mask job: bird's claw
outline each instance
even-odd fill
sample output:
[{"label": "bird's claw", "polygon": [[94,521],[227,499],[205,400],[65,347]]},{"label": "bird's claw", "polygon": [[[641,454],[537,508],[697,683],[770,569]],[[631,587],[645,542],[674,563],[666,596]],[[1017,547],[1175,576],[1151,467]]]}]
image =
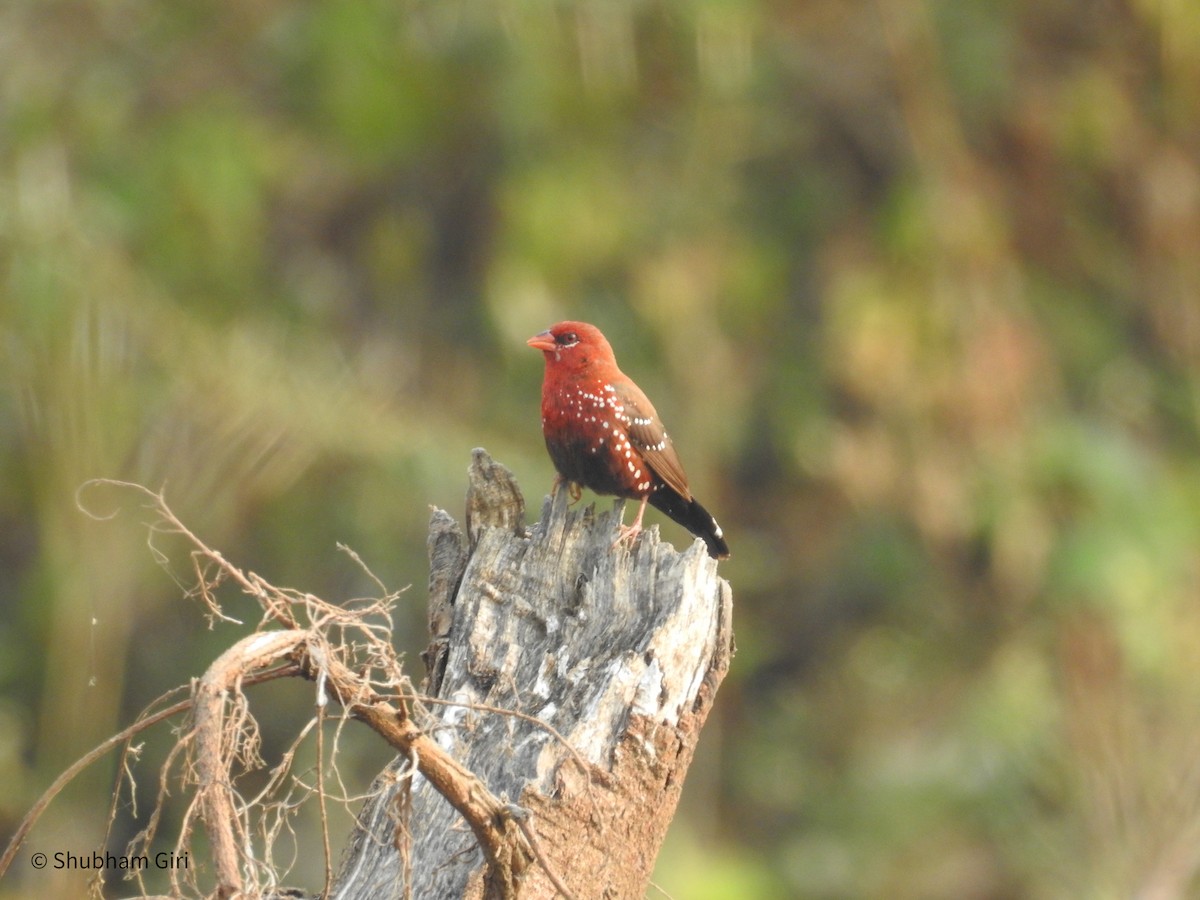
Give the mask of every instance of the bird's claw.
[{"label": "bird's claw", "polygon": [[566,483],[568,492],[570,499],[569,506],[579,502],[582,497],[582,486],[573,481],[569,481],[560,474],[556,474],[552,490],[552,494],[556,494],[563,484]]},{"label": "bird's claw", "polygon": [[618,524],[618,535],[611,548],[615,549],[625,543],[632,551],[633,546],[643,529],[642,522],[649,495],[642,498],[634,522],[629,526],[625,526],[621,520]]},{"label": "bird's claw", "polygon": [[629,526],[622,525],[618,525],[618,535],[611,546],[613,550],[625,544],[631,551],[642,530],[641,524],[636,524]]}]

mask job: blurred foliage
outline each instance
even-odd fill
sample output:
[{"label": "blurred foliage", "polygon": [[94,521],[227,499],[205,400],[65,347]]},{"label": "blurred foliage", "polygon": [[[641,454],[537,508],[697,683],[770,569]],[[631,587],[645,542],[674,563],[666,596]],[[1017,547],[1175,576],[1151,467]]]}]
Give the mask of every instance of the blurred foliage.
[{"label": "blurred foliage", "polygon": [[[597,321],[668,420],[697,489],[730,535],[739,652],[704,741],[656,879],[677,897],[1180,898],[1200,892],[1200,392],[1200,5],[1163,3],[678,0],[154,3],[143,0],[12,0],[0,6],[0,795],[0,832],[8,832],[52,776],[163,690],[200,672],[235,634],[209,630],[152,559],[130,498],[99,490],[80,499],[116,521],[91,521],[75,505],[80,483],[97,475],[161,486],[184,521],[239,564],[334,600],[372,592],[370,581],[334,547],[350,544],[390,588],[411,584],[398,619],[411,653],[423,645],[426,505],[460,509],[470,448],[482,444],[517,471],[535,508],[552,475],[537,429],[541,364],[522,339],[567,315]],[[88,851],[99,840],[112,764],[62,796],[29,849]],[[312,700],[299,686],[273,691],[263,714],[267,753],[281,753]],[[18,864],[0,894],[79,897],[82,879]],[[365,785],[383,755],[348,741],[345,768]],[[319,885],[319,854],[304,853],[294,878]],[[160,758],[168,736],[144,749],[146,766]]]}]

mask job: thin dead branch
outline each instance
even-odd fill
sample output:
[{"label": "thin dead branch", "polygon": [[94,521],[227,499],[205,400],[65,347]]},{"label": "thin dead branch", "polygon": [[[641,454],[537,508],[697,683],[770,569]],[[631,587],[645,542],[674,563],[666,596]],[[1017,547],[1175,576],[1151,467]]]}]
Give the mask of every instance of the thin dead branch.
[{"label": "thin dead branch", "polygon": [[[153,713],[144,711],[133,724],[108,738],[83,756],[62,772],[42,794],[22,819],[11,837],[3,855],[0,859],[0,879],[2,879],[29,834],[56,796],[82,772],[91,765],[122,744],[128,745],[134,737],[163,721],[187,711],[193,707],[193,699],[189,698]],[[298,673],[297,667],[290,665],[258,674],[253,683],[260,682]],[[160,701],[156,699],[151,708]]]},{"label": "thin dead branch", "polygon": [[244,845],[245,826],[237,812],[230,776],[230,764],[242,744],[244,723],[226,715],[230,697],[245,676],[273,664],[292,653],[309,635],[304,629],[256,633],[243,639],[221,655],[198,682],[195,694],[196,763],[198,784],[197,795],[210,843],[217,876],[217,897],[226,898],[240,895],[245,887],[239,848]]},{"label": "thin dead branch", "polygon": [[[214,595],[218,584],[231,582],[261,606],[264,622],[284,626],[283,631],[260,631],[238,642],[211,665],[196,687],[194,764],[198,795],[185,820],[185,831],[197,813],[208,831],[217,878],[217,896],[232,897],[247,889],[246,875],[253,866],[243,850],[250,827],[245,815],[248,804],[238,798],[230,771],[236,760],[254,761],[254,726],[239,688],[245,678],[287,656],[300,673],[318,683],[319,695],[338,701],[346,714],[367,724],[395,749],[417,763],[417,769],[462,816],[472,830],[488,862],[488,896],[511,896],[523,871],[538,856],[509,814],[509,806],[491,794],[480,780],[431,739],[410,719],[406,700],[417,696],[391,646],[390,595],[351,610],[311,595],[277,587],[253,572],[245,572],[208,546],[170,510],[162,493],[128,482],[97,478],[82,485],[76,502],[92,518],[112,518],[89,510],[81,501],[83,490],[103,485],[129,490],[141,496],[152,514],[151,533],[177,535],[190,544],[195,583],[185,592],[202,600],[212,620],[232,621]],[[323,774],[318,775],[317,794],[324,796]],[[381,587],[379,580],[363,565],[364,571]]]}]

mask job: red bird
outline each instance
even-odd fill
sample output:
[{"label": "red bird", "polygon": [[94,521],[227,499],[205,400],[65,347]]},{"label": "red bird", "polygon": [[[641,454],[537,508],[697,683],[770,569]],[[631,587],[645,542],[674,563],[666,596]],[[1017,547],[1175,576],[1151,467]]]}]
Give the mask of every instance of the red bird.
[{"label": "red bird", "polygon": [[528,345],[543,352],[545,365],[541,410],[544,439],[560,480],[601,493],[641,501],[633,526],[622,526],[619,541],[633,541],[641,530],[644,512],[648,502],[704,540],[712,557],[723,560],[731,554],[717,521],[691,495],[682,465],[654,408],[641,389],[618,368],[610,343],[597,328],[587,323],[567,321],[555,325],[527,340]]}]

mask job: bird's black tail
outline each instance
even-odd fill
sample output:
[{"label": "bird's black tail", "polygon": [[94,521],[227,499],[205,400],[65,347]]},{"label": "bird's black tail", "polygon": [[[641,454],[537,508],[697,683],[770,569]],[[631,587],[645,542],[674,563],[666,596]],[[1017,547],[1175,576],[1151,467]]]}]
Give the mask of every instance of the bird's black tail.
[{"label": "bird's black tail", "polygon": [[702,539],[707,544],[709,555],[716,559],[724,559],[730,557],[730,551],[722,532],[714,517],[695,499],[686,500],[678,493],[667,485],[662,485],[649,496],[649,503]]}]

